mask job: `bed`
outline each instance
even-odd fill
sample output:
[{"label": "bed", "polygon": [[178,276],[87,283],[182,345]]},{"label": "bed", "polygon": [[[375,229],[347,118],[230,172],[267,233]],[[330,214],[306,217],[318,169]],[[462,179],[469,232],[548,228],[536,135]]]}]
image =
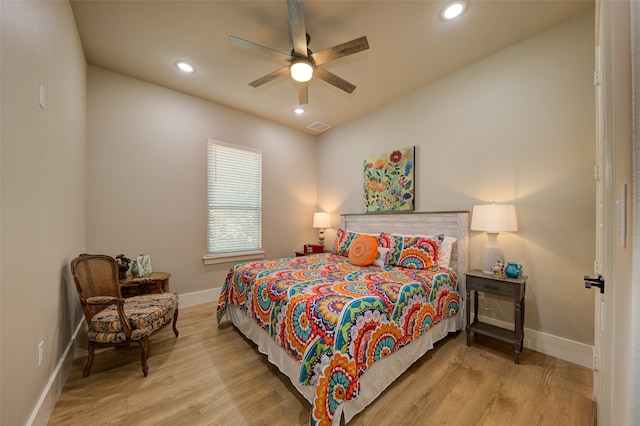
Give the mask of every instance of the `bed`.
[{"label": "bed", "polygon": [[[218,324],[227,316],[239,331],[255,343],[260,351],[290,379],[294,387],[311,403],[310,424],[339,425],[341,417],[347,423],[438,341],[463,327],[464,299],[464,273],[468,267],[469,227],[469,212],[415,213],[397,214],[350,214],[341,216],[341,224],[330,253],[238,264],[231,268],[223,286],[217,309]],[[378,257],[375,265],[357,266],[361,245],[375,238]],[[409,249],[422,248],[418,255]]]}]

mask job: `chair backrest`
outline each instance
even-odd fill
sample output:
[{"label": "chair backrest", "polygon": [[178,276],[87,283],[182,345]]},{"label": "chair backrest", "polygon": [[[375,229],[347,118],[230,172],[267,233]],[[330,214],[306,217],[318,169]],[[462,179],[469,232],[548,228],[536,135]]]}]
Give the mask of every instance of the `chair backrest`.
[{"label": "chair backrest", "polygon": [[118,267],[115,259],[106,255],[98,255],[82,254],[71,261],[70,267],[71,271],[87,322],[98,312],[104,309],[107,306],[86,305],[86,300],[91,297],[102,296],[120,297],[117,271]]}]

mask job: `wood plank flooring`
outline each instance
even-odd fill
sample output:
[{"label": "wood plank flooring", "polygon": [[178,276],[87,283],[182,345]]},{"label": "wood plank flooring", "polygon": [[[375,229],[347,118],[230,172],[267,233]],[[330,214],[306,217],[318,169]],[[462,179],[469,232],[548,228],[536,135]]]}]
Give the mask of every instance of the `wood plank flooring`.
[{"label": "wood plank flooring", "polygon": [[[307,425],[310,405],[266,358],[228,322],[219,327],[215,323],[215,303],[181,309],[178,324],[180,335],[176,340],[169,326],[150,339],[149,377],[142,377],[137,344],[121,349],[108,349],[96,354],[90,377],[81,377],[86,357],[75,359],[72,371],[48,424],[57,425]],[[596,425],[595,405],[592,400],[592,370],[525,349],[521,356],[521,365],[514,364],[511,346],[482,336],[467,348],[465,334],[448,336],[397,380],[371,405],[351,421],[348,425],[496,425]]]}]

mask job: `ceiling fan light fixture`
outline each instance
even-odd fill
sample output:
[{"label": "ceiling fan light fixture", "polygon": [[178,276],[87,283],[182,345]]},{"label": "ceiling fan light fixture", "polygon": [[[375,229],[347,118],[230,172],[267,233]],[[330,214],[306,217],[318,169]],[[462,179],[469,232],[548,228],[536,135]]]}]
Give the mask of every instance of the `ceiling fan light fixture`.
[{"label": "ceiling fan light fixture", "polygon": [[293,79],[299,82],[308,82],[312,78],[313,72],[313,68],[309,61],[305,59],[298,59],[292,62],[290,69],[291,75]]},{"label": "ceiling fan light fixture", "polygon": [[462,0],[457,0],[446,4],[442,10],[440,15],[442,19],[446,21],[451,20],[461,15],[465,11],[466,7],[466,1]]}]

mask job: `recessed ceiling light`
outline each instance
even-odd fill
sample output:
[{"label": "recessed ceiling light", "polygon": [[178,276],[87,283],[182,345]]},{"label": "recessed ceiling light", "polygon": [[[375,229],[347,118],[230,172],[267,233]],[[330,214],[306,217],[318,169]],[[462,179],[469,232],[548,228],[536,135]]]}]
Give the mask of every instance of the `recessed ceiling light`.
[{"label": "recessed ceiling light", "polygon": [[182,71],[187,73],[191,73],[195,72],[195,68],[191,65],[185,62],[179,61],[177,62],[176,63],[176,67]]},{"label": "recessed ceiling light", "polygon": [[457,17],[463,13],[466,8],[466,2],[463,0],[457,0],[447,4],[442,10],[440,15],[442,20],[451,20]]},{"label": "recessed ceiling light", "polygon": [[295,113],[299,115],[304,113],[305,112],[303,108],[298,107],[293,110],[294,112]]}]

